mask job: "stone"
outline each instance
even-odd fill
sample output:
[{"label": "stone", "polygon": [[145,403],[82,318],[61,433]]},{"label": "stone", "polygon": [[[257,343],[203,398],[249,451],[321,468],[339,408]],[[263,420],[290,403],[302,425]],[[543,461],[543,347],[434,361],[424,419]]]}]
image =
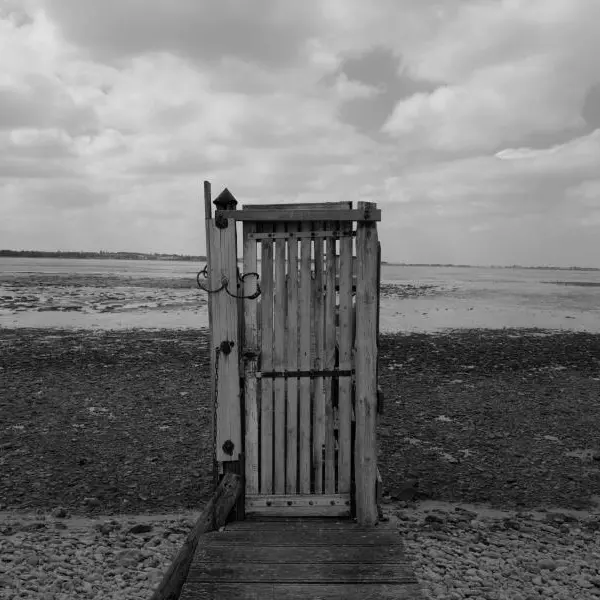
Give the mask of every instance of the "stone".
[{"label": "stone", "polygon": [[85,505],[92,508],[97,508],[101,506],[101,503],[99,499],[95,497],[85,497],[83,501],[84,505]]},{"label": "stone", "polygon": [[153,527],[151,524],[136,524],[128,530],[129,533],[136,534],[147,533],[152,531]]},{"label": "stone", "polygon": [[553,560],[549,559],[543,559],[538,562],[538,567],[541,569],[551,570],[555,570],[557,566],[557,565]]},{"label": "stone", "polygon": [[51,514],[54,518],[58,518],[62,519],[64,518],[68,518],[69,515],[65,508],[61,507],[56,507],[51,513]]},{"label": "stone", "polygon": [[123,567],[127,567],[136,566],[144,558],[139,551],[134,549],[129,549],[121,552],[117,555],[117,560],[119,564]]}]

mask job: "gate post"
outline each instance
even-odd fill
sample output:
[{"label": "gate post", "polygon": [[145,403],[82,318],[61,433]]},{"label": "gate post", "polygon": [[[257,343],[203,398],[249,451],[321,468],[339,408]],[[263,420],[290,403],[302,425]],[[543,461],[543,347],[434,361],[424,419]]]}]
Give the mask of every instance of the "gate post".
[{"label": "gate post", "polygon": [[[358,523],[362,525],[375,525],[378,519],[376,494],[377,472],[376,418],[377,406],[377,308],[378,240],[376,222],[358,221],[357,226],[356,248],[357,258],[356,327],[355,347],[356,395],[355,413],[356,421],[355,455],[356,511]],[[373,202],[358,202],[358,208],[369,211],[376,206]]]},{"label": "gate post", "polygon": [[[242,447],[239,363],[239,351],[240,345],[238,319],[238,300],[235,296],[240,293],[238,282],[236,220],[231,218],[227,219],[207,219],[206,225],[209,284],[210,290],[221,290],[212,294],[210,306],[211,354],[212,377],[214,382],[213,408],[215,423],[215,457],[220,473],[226,472],[241,473],[240,456],[243,452]],[[234,209],[237,202],[226,188],[214,202],[218,209]],[[207,209],[206,217],[210,214]]]}]

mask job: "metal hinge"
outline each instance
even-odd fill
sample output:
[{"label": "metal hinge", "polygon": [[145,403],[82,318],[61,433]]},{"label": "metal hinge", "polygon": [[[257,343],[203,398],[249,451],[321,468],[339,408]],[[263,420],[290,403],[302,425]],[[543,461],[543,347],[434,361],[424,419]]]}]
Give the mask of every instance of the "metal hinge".
[{"label": "metal hinge", "polygon": [[285,378],[296,377],[308,377],[312,378],[321,377],[332,377],[334,378],[347,376],[351,376],[355,373],[354,369],[345,370],[335,369],[330,370],[305,370],[283,371],[264,371],[255,373],[257,378],[277,378],[281,377]]}]

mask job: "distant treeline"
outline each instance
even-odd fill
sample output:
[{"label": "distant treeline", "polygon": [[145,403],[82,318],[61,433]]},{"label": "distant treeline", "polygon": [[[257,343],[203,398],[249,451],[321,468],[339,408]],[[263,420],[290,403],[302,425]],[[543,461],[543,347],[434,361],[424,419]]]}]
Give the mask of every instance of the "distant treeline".
[{"label": "distant treeline", "polygon": [[[0,257],[60,258],[77,259],[108,259],[139,260],[192,261],[206,261],[206,256],[201,256],[158,253],[122,252],[112,252],[102,251],[98,252],[84,251],[49,251],[27,250],[16,250],[0,249]],[[382,261],[382,265],[405,267],[470,268],[511,269],[556,270],[589,271],[600,271],[600,268],[571,266],[567,267],[545,266],[531,266],[511,265],[507,266],[487,265],[448,264],[434,263],[399,263]],[[242,259],[238,258],[238,262]]]},{"label": "distant treeline", "polygon": [[199,256],[157,253],[150,254],[135,252],[108,252],[102,251],[98,252],[84,251],[62,251],[10,250],[2,249],[0,252],[0,257],[56,258],[77,259],[102,259],[143,260],[156,260],[199,261],[205,261],[207,257]]}]

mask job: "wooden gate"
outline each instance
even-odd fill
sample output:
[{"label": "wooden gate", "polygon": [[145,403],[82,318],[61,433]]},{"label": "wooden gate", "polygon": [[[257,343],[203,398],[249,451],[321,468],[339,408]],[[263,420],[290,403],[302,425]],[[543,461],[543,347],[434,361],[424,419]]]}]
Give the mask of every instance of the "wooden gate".
[{"label": "wooden gate", "polygon": [[[221,471],[242,472],[245,482],[244,514],[278,516],[358,516],[360,523],[372,523],[377,520],[375,419],[377,400],[377,351],[379,252],[376,224],[381,214],[372,203],[362,203],[353,211],[352,203],[253,205],[237,210],[235,198],[226,190],[217,198],[215,218],[211,218],[209,183],[205,185],[209,302],[215,402],[215,458]],[[237,264],[237,222],[242,222],[242,265]]]}]

